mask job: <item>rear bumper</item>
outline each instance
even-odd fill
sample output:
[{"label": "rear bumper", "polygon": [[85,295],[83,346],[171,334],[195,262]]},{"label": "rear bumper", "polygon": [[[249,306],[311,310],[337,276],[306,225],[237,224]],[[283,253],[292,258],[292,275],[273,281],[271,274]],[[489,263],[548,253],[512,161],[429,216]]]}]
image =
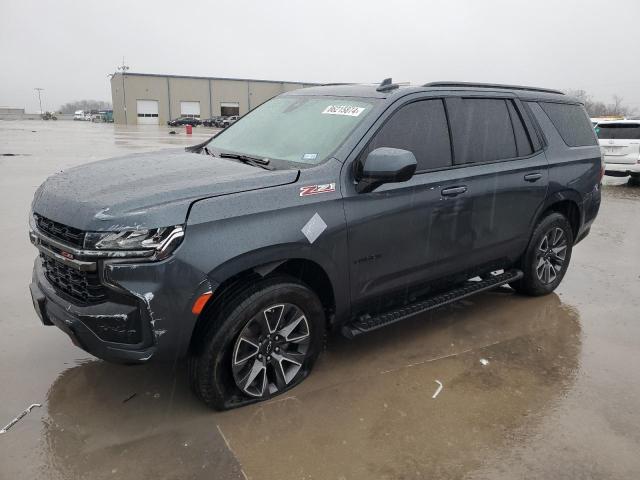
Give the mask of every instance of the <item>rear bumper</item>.
[{"label": "rear bumper", "polygon": [[605,174],[611,176],[627,176],[633,174],[640,174],[640,163],[628,163],[624,164],[620,163],[610,163],[605,156]]}]

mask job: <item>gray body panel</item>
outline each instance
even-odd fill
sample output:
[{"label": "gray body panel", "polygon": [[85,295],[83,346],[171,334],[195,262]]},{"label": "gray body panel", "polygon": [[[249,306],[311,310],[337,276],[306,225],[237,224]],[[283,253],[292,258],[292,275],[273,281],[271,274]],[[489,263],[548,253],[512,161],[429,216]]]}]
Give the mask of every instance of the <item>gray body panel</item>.
[{"label": "gray body panel", "polygon": [[52,220],[86,231],[112,231],[136,228],[150,228],[175,225],[184,223],[190,206],[194,201],[207,197],[264,188],[294,182],[297,176],[297,171],[266,171],[236,162],[200,154],[186,152],[181,149],[130,155],[81,165],[52,176],[37,191],[34,200],[34,208],[40,214]]}]

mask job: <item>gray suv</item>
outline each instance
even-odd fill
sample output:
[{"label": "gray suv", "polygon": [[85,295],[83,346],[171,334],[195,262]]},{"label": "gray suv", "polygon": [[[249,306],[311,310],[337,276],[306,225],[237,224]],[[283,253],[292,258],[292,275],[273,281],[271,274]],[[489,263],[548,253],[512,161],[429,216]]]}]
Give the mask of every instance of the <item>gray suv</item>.
[{"label": "gray suv", "polygon": [[399,87],[387,79],[378,86],[336,85],[302,89],[274,97],[207,142],[182,150],[164,150],[89,163],[51,176],[36,192],[29,217],[31,241],[39,250],[30,287],[35,308],[44,325],[57,325],[81,348],[107,361],[134,363],[187,357],[192,390],[207,404],[220,410],[270,398],[292,388],[308,376],[330,330],[354,337],[482,291],[506,284],[524,295],[543,295],[555,290],[567,271],[573,246],[587,235],[600,206],[603,166],[597,140],[582,103],[555,90],[514,86],[439,82],[417,87]]}]

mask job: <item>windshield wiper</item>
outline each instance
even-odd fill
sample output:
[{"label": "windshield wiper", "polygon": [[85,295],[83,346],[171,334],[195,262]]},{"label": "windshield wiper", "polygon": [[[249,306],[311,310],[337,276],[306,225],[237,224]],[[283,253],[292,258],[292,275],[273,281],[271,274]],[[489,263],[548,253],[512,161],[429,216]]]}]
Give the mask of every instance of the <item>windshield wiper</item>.
[{"label": "windshield wiper", "polygon": [[246,164],[268,170],[274,170],[274,167],[269,166],[270,160],[266,158],[261,158],[253,157],[245,155],[232,153],[220,153],[220,158],[229,158],[238,160]]}]

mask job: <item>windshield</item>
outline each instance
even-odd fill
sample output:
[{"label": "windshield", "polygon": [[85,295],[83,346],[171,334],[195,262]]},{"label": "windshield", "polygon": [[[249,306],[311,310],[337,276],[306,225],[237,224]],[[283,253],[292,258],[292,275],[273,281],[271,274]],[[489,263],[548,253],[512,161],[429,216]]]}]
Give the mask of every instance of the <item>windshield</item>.
[{"label": "windshield", "polygon": [[599,139],[615,139],[636,140],[640,139],[640,123],[629,123],[625,124],[621,123],[615,124],[597,124],[596,131]]},{"label": "windshield", "polygon": [[216,151],[239,153],[248,156],[308,164],[318,164],[330,156],[372,109],[374,100],[307,96],[276,97],[265,103],[211,140],[207,147]]}]

